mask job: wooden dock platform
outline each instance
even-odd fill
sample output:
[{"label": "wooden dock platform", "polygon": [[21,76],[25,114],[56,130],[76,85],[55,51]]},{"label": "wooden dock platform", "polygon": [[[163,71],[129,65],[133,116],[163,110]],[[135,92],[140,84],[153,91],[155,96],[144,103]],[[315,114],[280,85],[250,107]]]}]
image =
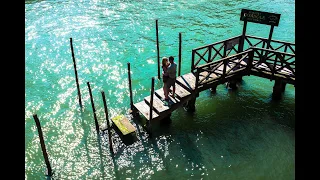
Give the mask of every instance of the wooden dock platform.
[{"label": "wooden dock platform", "polygon": [[[196,79],[192,72],[184,75],[177,77],[175,85],[176,89],[175,93],[176,95],[177,96],[173,97],[169,95],[169,101],[167,104],[163,101],[160,99],[164,99],[164,95],[162,87],[160,89],[156,90],[155,91],[153,98],[153,103],[152,120],[161,119],[167,116],[173,111],[180,107],[185,103],[192,97],[192,93],[195,87],[195,79]],[[147,120],[151,120],[149,119],[150,105],[150,97],[152,96],[148,96],[144,98],[144,100],[134,104],[134,106]]]},{"label": "wooden dock platform", "polygon": [[[253,60],[253,54],[255,50],[248,50],[232,56],[226,57],[214,62],[210,62],[196,67],[194,71],[177,77],[175,85],[176,87],[175,97],[169,96],[170,100],[168,106],[160,99],[164,99],[164,95],[162,87],[154,91],[152,113],[152,120],[160,120],[170,115],[176,109],[185,105],[191,98],[195,99],[198,95],[198,93],[205,90],[226,82],[233,81],[238,78],[247,75],[253,75],[271,79],[283,80],[286,83],[290,83],[294,84],[295,76],[295,71],[290,66],[292,62],[281,61],[284,65],[278,65],[275,61],[267,62],[262,59],[258,60]],[[150,121],[149,112],[150,114],[150,96],[147,96],[140,102],[133,104],[134,108],[143,115],[146,119]]]}]

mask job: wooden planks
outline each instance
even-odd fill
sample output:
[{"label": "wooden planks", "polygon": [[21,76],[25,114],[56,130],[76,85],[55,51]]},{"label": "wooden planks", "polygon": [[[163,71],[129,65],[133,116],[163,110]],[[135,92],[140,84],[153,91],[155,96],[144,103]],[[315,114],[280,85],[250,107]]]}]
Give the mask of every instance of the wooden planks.
[{"label": "wooden planks", "polygon": [[[191,95],[192,94],[177,83],[175,83],[175,87],[176,87],[175,93],[179,99],[181,99],[187,96]],[[172,86],[171,89],[172,91]]]},{"label": "wooden planks", "polygon": [[129,121],[124,115],[121,114],[116,116],[112,118],[111,117],[112,122],[116,125],[123,135],[126,135],[136,131],[136,129]]},{"label": "wooden planks", "polygon": [[[281,66],[280,65],[276,65],[276,75],[277,73],[281,74],[293,76],[293,72],[287,68],[284,67],[284,68],[279,71],[277,69],[281,68]],[[270,69],[267,65],[266,63],[260,63],[258,64],[259,63],[255,64],[255,68],[259,70],[264,70],[270,72],[274,71],[272,70],[274,69],[270,70]],[[272,67],[273,67],[273,64],[268,64]]]},{"label": "wooden planks", "polygon": [[[149,115],[150,109],[149,104],[148,106],[144,100],[135,104],[134,105],[137,110],[148,120],[149,120]],[[152,119],[155,118],[157,118],[159,116],[153,109],[152,111]]]},{"label": "wooden planks", "polygon": [[214,72],[215,73],[210,73],[210,74],[208,77],[209,72],[205,71],[203,72],[201,72],[199,78],[199,82],[201,82],[200,85],[202,84],[206,84],[206,83],[215,79],[217,79],[222,75],[216,76],[218,75]]},{"label": "wooden planks", "polygon": [[178,77],[177,78],[177,83],[190,92],[192,92],[195,88],[195,84],[196,78],[193,74],[192,72]]},{"label": "wooden planks", "polygon": [[[155,93],[156,95],[163,99],[165,98],[164,95],[162,87],[161,89],[156,90]],[[178,102],[180,102],[180,100],[176,98],[174,98],[169,95],[169,100],[170,98],[169,103],[170,105],[174,104]]]},{"label": "wooden planks", "polygon": [[[157,95],[154,94],[153,97],[153,107],[155,111],[159,114],[169,109],[169,107],[164,105],[163,101],[158,98]],[[144,98],[144,99],[150,107],[150,97],[152,96],[148,96]]]}]

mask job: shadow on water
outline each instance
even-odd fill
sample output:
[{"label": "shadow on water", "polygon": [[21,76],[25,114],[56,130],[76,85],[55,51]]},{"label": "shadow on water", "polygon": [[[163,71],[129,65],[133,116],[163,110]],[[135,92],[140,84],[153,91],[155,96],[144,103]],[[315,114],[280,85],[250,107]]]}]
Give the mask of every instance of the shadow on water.
[{"label": "shadow on water", "polygon": [[103,158],[101,144],[101,136],[100,132],[96,132],[97,134],[97,138],[99,151],[100,163],[100,172],[102,172],[102,176],[104,179],[105,175],[105,172],[103,162]]},{"label": "shadow on water", "polygon": [[[159,150],[157,138],[165,134],[169,134],[170,132],[171,119],[169,118],[164,119],[159,121],[160,122],[155,122],[151,123],[152,129],[151,127],[151,131],[152,135],[148,134],[148,132],[146,132],[146,138],[144,138],[140,129],[141,126],[141,128],[146,130],[146,129],[142,127],[145,123],[146,119],[140,117],[140,116],[136,116],[138,117],[133,118],[135,124],[138,132],[138,135],[144,147],[144,151],[146,155],[147,154],[149,153],[145,150],[152,147],[155,153],[157,153],[162,160],[164,164],[163,164],[167,173],[169,173],[169,167],[165,158],[164,152],[160,149]],[[148,156],[149,158],[148,162],[150,162],[150,167],[154,168],[152,164],[150,156]],[[143,140],[146,139],[146,142]],[[142,125],[139,124],[142,123]]]},{"label": "shadow on water", "polygon": [[203,160],[201,155],[201,151],[197,148],[193,140],[191,140],[188,134],[185,133],[178,135],[176,138],[178,141],[182,151],[187,159],[192,161],[193,163],[197,164],[201,164]]},{"label": "shadow on water", "polygon": [[86,129],[85,126],[84,119],[85,121],[85,116],[82,110],[81,111],[81,121],[80,119],[82,127],[84,131],[83,138],[82,136],[81,142],[83,142],[85,146],[87,160],[89,163],[90,158],[89,155],[89,151],[88,147],[87,140],[89,133]]},{"label": "shadow on water", "polygon": [[127,146],[131,145],[135,142],[139,140],[138,139],[135,132],[125,135],[122,134],[118,127],[113,124],[112,126],[111,126],[118,135],[122,142]]},{"label": "shadow on water", "polygon": [[[119,179],[118,166],[116,162],[116,158],[120,156],[120,155],[124,148],[123,145],[120,149],[120,152],[118,149],[117,153],[113,152],[116,150],[115,149],[114,147],[116,143],[113,143],[112,152],[110,151],[110,156],[111,156],[114,167],[115,178],[118,179]],[[108,133],[105,133],[105,131],[102,131],[101,136],[105,138],[106,139],[108,139]],[[111,142],[114,137],[115,139],[114,135],[112,139],[112,134],[115,134],[114,132],[112,133],[112,128],[109,132],[111,133]],[[110,150],[109,147],[107,146],[109,146],[106,142],[106,148]],[[117,157],[116,156],[117,154]]]}]

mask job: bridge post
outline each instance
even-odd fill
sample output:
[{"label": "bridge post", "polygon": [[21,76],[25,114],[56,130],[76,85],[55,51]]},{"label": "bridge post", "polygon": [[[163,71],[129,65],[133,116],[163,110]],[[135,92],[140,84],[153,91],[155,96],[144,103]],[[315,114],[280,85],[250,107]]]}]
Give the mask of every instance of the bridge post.
[{"label": "bridge post", "polygon": [[214,85],[208,89],[212,92],[210,93],[216,93],[216,91],[217,85]]},{"label": "bridge post", "polygon": [[195,108],[196,96],[193,97],[189,100],[188,100],[184,106],[184,110],[188,112],[195,112]]},{"label": "bridge post", "polygon": [[243,50],[245,39],[246,29],[247,25],[247,21],[245,20],[244,22],[242,34],[240,40],[238,47],[238,53],[242,52]]},{"label": "bridge post", "polygon": [[283,91],[284,93],[286,83],[279,79],[277,79],[276,78],[275,83],[273,87],[272,99],[275,100],[280,100],[282,96]]},{"label": "bridge post", "polygon": [[227,83],[227,87],[228,87],[234,90],[237,89],[237,79],[235,78],[230,79]]},{"label": "bridge post", "polygon": [[191,69],[192,74],[193,73],[195,68],[194,67],[194,62],[195,54],[195,50],[192,50],[192,56]]},{"label": "bridge post", "polygon": [[200,69],[196,68],[195,75],[196,78],[195,83],[195,91],[194,89],[193,95],[190,100],[187,101],[184,106],[184,110],[188,112],[194,112],[195,110],[195,105],[196,99],[199,95],[198,88],[199,74],[199,70]]}]

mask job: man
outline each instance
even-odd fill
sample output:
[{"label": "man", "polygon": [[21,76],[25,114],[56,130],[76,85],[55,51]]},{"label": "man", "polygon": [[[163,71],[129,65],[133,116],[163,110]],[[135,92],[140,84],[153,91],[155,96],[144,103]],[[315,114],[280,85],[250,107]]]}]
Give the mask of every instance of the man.
[{"label": "man", "polygon": [[172,85],[172,92],[171,96],[174,97],[175,97],[175,90],[176,74],[177,65],[174,61],[174,57],[172,56],[170,56],[169,59],[170,65],[169,65],[167,70],[169,77],[168,81],[167,82],[167,92],[169,92]]}]

